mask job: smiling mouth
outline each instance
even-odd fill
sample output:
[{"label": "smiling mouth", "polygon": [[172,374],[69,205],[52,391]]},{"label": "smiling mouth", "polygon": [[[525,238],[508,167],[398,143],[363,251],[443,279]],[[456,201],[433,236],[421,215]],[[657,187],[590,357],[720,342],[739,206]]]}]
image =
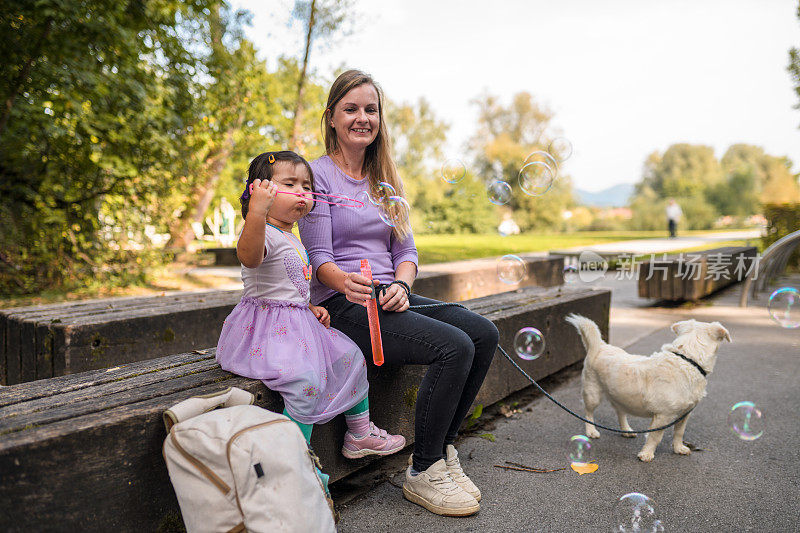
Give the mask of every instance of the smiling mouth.
[{"label": "smiling mouth", "polygon": [[352,128],[351,131],[352,131],[359,134],[368,134],[372,131],[370,129],[360,128]]}]

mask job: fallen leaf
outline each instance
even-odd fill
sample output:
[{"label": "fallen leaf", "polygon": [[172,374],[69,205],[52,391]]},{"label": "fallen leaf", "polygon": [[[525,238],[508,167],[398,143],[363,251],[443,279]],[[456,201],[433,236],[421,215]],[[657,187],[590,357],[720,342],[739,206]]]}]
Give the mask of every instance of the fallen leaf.
[{"label": "fallen leaf", "polygon": [[504,415],[507,418],[511,417],[512,415],[516,413],[516,410],[511,408],[506,405],[502,405],[500,408],[500,413]]},{"label": "fallen leaf", "polygon": [[571,463],[571,468],[575,471],[581,475],[594,472],[599,468],[599,465],[592,463],[575,463]]},{"label": "fallen leaf", "polygon": [[483,438],[492,442],[496,442],[496,438],[493,434],[489,433],[484,433],[479,435],[477,435],[481,438]]}]

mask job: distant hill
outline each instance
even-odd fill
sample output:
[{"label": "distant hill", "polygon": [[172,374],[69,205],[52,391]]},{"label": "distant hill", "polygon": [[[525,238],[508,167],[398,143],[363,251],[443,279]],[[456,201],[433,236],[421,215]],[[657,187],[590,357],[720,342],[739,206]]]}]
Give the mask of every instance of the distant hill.
[{"label": "distant hill", "polygon": [[591,192],[578,189],[574,189],[576,199],[581,203],[588,206],[607,207],[619,207],[626,206],[635,188],[634,184],[619,184],[597,192]]}]

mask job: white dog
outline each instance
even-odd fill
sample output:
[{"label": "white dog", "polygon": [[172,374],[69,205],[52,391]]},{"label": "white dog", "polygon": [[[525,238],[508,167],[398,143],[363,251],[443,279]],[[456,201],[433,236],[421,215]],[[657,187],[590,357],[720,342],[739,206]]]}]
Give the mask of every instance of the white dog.
[{"label": "white dog", "polygon": [[[587,352],[582,373],[582,392],[587,420],[594,421],[593,414],[605,394],[617,412],[621,430],[632,430],[626,416],[652,417],[649,429],[664,426],[695,407],[706,394],[706,377],[714,368],[717,349],[723,340],[731,341],[729,332],[718,322],[707,323],[690,320],[674,323],[671,328],[678,337],[670,344],[666,344],[650,356],[632,355],[603,341],[600,330],[593,321],[580,315],[571,314],[565,319],[578,329]],[[664,430],[647,433],[646,441],[638,456],[642,461],[649,462],[654,458],[654,451],[662,439]],[[682,441],[688,419],[687,415],[674,426],[673,451],[679,454],[691,454],[690,450]],[[599,439],[600,434],[594,426],[586,423],[586,436]],[[625,437],[636,437],[631,433],[625,433]]]}]

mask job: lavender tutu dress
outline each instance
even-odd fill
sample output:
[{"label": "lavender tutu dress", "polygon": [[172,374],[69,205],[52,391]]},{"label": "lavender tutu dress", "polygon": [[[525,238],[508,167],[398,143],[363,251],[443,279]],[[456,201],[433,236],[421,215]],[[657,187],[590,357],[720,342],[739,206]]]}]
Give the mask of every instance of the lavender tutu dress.
[{"label": "lavender tutu dress", "polygon": [[309,308],[309,282],[304,272],[310,273],[305,248],[293,234],[267,224],[265,242],[266,256],[262,264],[253,269],[242,266],[243,297],[224,322],[215,357],[224,370],[243,376],[262,380],[266,386],[282,395],[288,413],[297,421],[306,424],[324,423],[360,402],[368,393],[365,358],[356,344],[338,330],[325,328]]}]

